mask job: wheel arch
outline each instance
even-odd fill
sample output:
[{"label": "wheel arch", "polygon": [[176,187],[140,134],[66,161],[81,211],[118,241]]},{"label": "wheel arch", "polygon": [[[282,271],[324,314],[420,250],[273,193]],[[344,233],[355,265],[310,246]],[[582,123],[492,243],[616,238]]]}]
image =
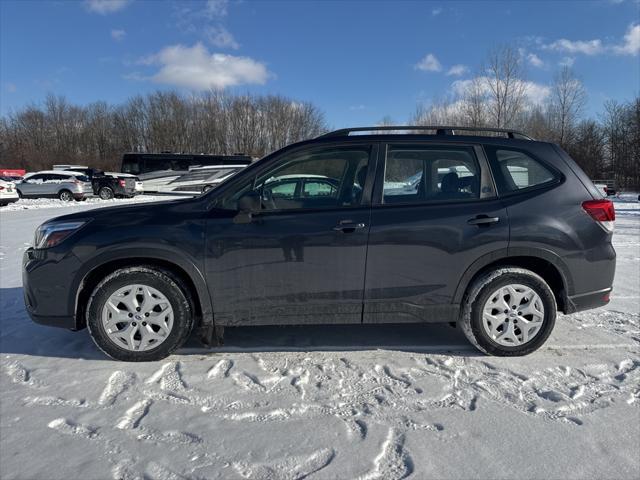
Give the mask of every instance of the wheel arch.
[{"label": "wheel arch", "polygon": [[511,248],[493,252],[478,259],[466,270],[458,284],[453,299],[453,303],[460,304],[465,293],[474,280],[488,271],[498,268],[508,266],[524,268],[532,271],[544,279],[549,285],[554,294],[559,310],[567,314],[572,310],[568,296],[573,290],[573,283],[568,269],[560,257],[548,250],[524,248]]},{"label": "wheel arch", "polygon": [[213,329],[213,311],[210,296],[203,276],[196,266],[172,255],[162,254],[148,250],[144,252],[132,252],[122,253],[114,258],[105,258],[91,262],[91,265],[78,274],[75,288],[71,291],[75,293],[73,300],[73,310],[75,317],[76,329],[86,328],[86,321],[85,317],[87,302],[96,285],[106,276],[119,269],[136,266],[153,267],[164,269],[178,277],[185,286],[193,301],[196,329],[201,328],[208,331]]}]

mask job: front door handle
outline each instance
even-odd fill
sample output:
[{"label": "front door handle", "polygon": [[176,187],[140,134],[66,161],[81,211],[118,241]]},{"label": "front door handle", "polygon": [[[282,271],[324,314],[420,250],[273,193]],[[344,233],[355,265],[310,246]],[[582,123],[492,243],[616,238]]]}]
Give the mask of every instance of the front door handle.
[{"label": "front door handle", "polygon": [[467,223],[470,225],[478,225],[478,226],[494,224],[499,222],[499,217],[490,217],[486,215],[479,215],[474,218],[468,220]]},{"label": "front door handle", "polygon": [[333,227],[333,230],[345,233],[351,233],[356,230],[365,228],[367,226],[363,223],[355,223],[350,220],[341,220],[337,226]]}]

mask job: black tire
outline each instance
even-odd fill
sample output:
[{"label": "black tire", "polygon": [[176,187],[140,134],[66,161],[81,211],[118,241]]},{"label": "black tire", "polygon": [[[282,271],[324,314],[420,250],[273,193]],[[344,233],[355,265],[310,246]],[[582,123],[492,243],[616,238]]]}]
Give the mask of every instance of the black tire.
[{"label": "black tire", "polygon": [[101,187],[98,193],[99,197],[103,200],[109,200],[114,198],[115,197],[113,189],[109,187]]},{"label": "black tire", "polygon": [[[96,344],[105,354],[114,359],[128,362],[153,361],[163,359],[185,343],[191,332],[194,325],[192,300],[182,281],[169,271],[154,267],[138,266],[117,270],[102,280],[95,288],[88,302],[86,320],[88,329],[92,338]],[[146,351],[132,351],[119,346],[109,338],[102,324],[101,313],[107,300],[116,290],[131,284],[140,284],[149,286],[158,290],[166,297],[174,311],[174,317],[173,328],[165,340],[156,347]]]},{"label": "black tire", "polygon": [[[497,356],[523,356],[535,351],[543,345],[553,330],[556,318],[557,306],[554,294],[543,278],[531,271],[516,267],[504,267],[489,272],[479,277],[469,286],[463,300],[460,324],[462,330],[469,341],[481,351],[487,354]],[[508,346],[502,345],[493,340],[485,330],[482,320],[483,307],[488,300],[490,295],[499,288],[510,284],[520,284],[530,287],[538,294],[544,308],[544,313],[542,326],[529,342],[516,346]]]},{"label": "black tire", "polygon": [[18,196],[20,199],[24,198],[23,195],[19,189],[16,189],[18,194]]},{"label": "black tire", "polygon": [[64,189],[66,190],[61,190],[58,194],[58,198],[63,201],[70,201],[74,200],[74,197],[71,191]]}]

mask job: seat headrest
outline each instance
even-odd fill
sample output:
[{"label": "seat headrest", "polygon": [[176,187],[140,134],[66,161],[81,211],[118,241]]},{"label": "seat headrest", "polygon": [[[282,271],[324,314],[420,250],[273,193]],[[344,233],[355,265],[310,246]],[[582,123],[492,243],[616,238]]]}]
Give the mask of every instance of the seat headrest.
[{"label": "seat headrest", "polygon": [[441,184],[441,192],[446,193],[455,193],[459,191],[459,179],[458,174],[454,172],[450,172],[445,175],[442,179]]}]

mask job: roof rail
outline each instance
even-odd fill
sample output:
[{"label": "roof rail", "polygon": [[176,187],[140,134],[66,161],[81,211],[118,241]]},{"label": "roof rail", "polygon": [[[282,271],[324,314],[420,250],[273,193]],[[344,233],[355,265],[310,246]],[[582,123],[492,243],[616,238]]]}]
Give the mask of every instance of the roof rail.
[{"label": "roof rail", "polygon": [[503,133],[509,138],[515,139],[517,138],[529,140],[534,139],[520,131],[510,129],[486,127],[445,126],[428,126],[420,125],[418,126],[385,126],[363,127],[346,128],[333,131],[319,136],[318,138],[324,138],[348,136],[353,132],[380,131],[400,131],[423,130],[431,130],[436,132],[436,135],[457,135],[456,131],[469,132],[484,132]]}]

